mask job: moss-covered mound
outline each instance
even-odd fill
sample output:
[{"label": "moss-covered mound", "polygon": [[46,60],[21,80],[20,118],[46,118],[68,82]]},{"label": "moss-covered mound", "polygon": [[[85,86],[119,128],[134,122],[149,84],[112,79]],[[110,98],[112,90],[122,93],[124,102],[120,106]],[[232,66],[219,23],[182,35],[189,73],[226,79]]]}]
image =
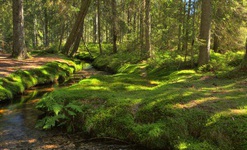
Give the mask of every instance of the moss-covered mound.
[{"label": "moss-covered mound", "polygon": [[26,89],[36,85],[51,83],[57,80],[61,82],[65,80],[68,76],[76,71],[80,70],[82,69],[82,65],[80,61],[75,61],[67,60],[67,62],[51,62],[41,67],[36,69],[26,70],[18,70],[15,72],[6,77],[0,79],[0,102],[8,101],[8,100],[14,98],[12,97],[16,95],[23,92]]},{"label": "moss-covered mound", "polygon": [[[53,92],[42,99],[37,106],[40,109],[46,111],[47,116],[40,121],[38,126],[47,129],[58,125],[66,127],[70,131],[82,131],[93,136],[100,137],[111,137],[136,143],[152,149],[189,149],[193,150],[238,149],[247,149],[247,97],[246,76],[240,76],[237,78],[220,78],[211,73],[204,74],[198,73],[193,70],[184,70],[168,72],[161,67],[152,67],[144,62],[137,64],[126,63],[121,65],[118,61],[111,61],[113,65],[104,64],[119,73],[105,76],[100,75],[94,76],[70,87],[64,88]],[[98,61],[102,66],[103,61]]]}]

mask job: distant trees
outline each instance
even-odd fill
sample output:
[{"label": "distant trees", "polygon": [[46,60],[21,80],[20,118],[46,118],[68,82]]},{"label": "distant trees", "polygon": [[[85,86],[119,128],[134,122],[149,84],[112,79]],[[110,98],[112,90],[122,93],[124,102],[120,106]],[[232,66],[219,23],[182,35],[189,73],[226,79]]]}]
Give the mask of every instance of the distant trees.
[{"label": "distant trees", "polygon": [[243,48],[244,43],[243,42],[246,34],[244,30],[243,30],[246,26],[247,16],[246,11],[247,5],[246,1],[234,0],[236,1],[217,0],[219,1],[212,1],[212,41],[211,48],[216,52],[223,53],[229,50],[229,49],[234,50],[238,50],[242,48]]},{"label": "distant trees", "polygon": [[13,46],[12,57],[14,57],[20,59],[24,59],[28,57],[27,52],[27,50],[25,44],[24,24],[23,4],[23,0],[13,0],[12,6],[13,16]]},{"label": "distant trees", "polygon": [[[25,1],[24,6],[23,16],[25,16],[25,27],[22,38],[17,38],[22,36],[20,32],[13,37],[13,32],[17,33],[17,22],[23,21],[23,17],[20,21],[17,21],[17,17],[13,18],[13,22],[9,21],[12,16],[7,10],[11,9],[12,2],[6,1],[0,1],[0,11],[1,15],[0,22],[0,41],[6,45],[10,45],[21,39],[23,44],[19,46],[14,46],[13,56],[17,57],[18,48],[25,46],[31,49],[49,47],[61,50],[64,54],[72,56],[77,50],[82,36],[86,43],[98,43],[100,54],[106,53],[105,47],[102,43],[112,46],[111,53],[116,53],[121,50],[134,51],[144,59],[151,57],[159,57],[163,52],[170,51],[181,56],[185,64],[194,66],[196,57],[200,66],[208,63],[210,57],[209,49],[211,48],[216,52],[223,53],[227,51],[243,49],[243,42],[247,32],[247,25],[246,21],[247,15],[247,10],[246,1],[237,0],[233,1],[220,0],[216,1],[208,0],[174,0],[170,1],[158,0],[154,1],[148,0],[95,0],[93,4],[89,6],[91,0],[73,0],[69,1],[59,0],[36,0],[35,2],[31,1]],[[17,7],[19,0],[14,0],[13,6]],[[11,28],[15,21],[15,31]],[[210,38],[210,30],[212,34],[212,38]],[[18,13],[16,7],[14,12]]]}]

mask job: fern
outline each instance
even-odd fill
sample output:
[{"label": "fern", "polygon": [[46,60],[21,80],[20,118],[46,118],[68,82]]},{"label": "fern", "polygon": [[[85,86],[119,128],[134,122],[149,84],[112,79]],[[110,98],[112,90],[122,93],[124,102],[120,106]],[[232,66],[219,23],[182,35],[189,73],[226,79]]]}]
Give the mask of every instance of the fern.
[{"label": "fern", "polygon": [[82,107],[78,106],[78,104],[74,103],[69,103],[67,106],[66,104],[66,108],[70,109],[69,108],[77,112],[81,112],[82,113],[83,112]]},{"label": "fern", "polygon": [[81,104],[75,101],[72,101],[68,103],[67,102],[65,106],[65,100],[63,99],[56,100],[48,95],[42,99],[37,105],[36,108],[46,111],[47,116],[42,119],[38,121],[36,127],[46,129],[50,129],[56,126],[62,126],[66,127],[68,132],[70,132],[74,130],[77,123],[75,120],[76,118],[80,117],[83,112],[85,112],[85,108],[80,105]]}]

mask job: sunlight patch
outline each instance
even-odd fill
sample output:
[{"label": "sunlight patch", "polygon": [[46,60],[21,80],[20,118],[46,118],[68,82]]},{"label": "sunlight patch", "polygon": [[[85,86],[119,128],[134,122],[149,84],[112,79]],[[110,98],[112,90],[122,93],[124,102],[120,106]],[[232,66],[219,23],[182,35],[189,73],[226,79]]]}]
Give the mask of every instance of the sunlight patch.
[{"label": "sunlight patch", "polygon": [[58,145],[45,145],[41,147],[44,149],[57,149],[58,147]]},{"label": "sunlight patch", "polygon": [[37,142],[37,139],[31,139],[27,141],[29,142],[28,143],[32,144],[33,143]]},{"label": "sunlight patch", "polygon": [[245,109],[230,109],[230,112],[229,110],[228,115],[247,115],[247,110]]},{"label": "sunlight patch", "polygon": [[230,110],[224,111],[217,113],[208,119],[208,121],[206,125],[207,126],[209,126],[217,122],[220,118],[224,116],[227,117],[232,117],[230,118],[234,121],[235,120],[234,116],[247,115],[247,110],[245,109],[228,109]]},{"label": "sunlight patch", "polygon": [[79,83],[82,84],[86,84],[99,85],[101,84],[101,81],[97,79],[93,78],[89,78],[91,79],[85,79],[80,81]]},{"label": "sunlight patch", "polygon": [[200,100],[193,100],[189,102],[184,104],[178,103],[173,106],[176,108],[182,109],[185,108],[192,108],[202,104],[208,101],[216,101],[220,99],[216,97],[210,97]]},{"label": "sunlight patch", "polygon": [[132,85],[130,85],[125,88],[130,91],[143,90],[151,90],[151,88],[150,87],[142,86]]},{"label": "sunlight patch", "polygon": [[178,147],[179,150],[184,150],[188,148],[188,144],[184,142],[183,142],[179,144]]},{"label": "sunlight patch", "polygon": [[103,91],[101,90],[105,91],[110,90],[106,87],[96,86],[89,86],[91,87],[86,87],[87,90],[98,91],[96,90],[100,90]]}]

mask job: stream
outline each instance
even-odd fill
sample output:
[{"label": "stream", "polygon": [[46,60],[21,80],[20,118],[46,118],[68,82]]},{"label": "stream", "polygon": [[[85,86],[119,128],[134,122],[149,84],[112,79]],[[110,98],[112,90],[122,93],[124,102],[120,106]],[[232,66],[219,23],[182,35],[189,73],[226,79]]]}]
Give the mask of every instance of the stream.
[{"label": "stream", "polygon": [[48,85],[33,87],[27,90],[20,96],[15,98],[15,102],[11,102],[0,106],[0,149],[9,150],[29,150],[58,149],[81,150],[111,150],[119,149],[129,150],[140,149],[125,143],[112,140],[96,140],[84,139],[80,133],[69,134],[58,129],[44,131],[44,130],[35,129],[35,125],[38,118],[42,113],[42,112],[34,108],[37,101],[46,93],[50,92],[54,90],[62,87],[69,86],[79,81],[84,78],[87,78],[95,74],[107,74],[104,72],[98,71],[91,67],[92,66],[88,66],[84,69],[74,74],[66,83],[62,84],[57,83],[50,85]]}]

